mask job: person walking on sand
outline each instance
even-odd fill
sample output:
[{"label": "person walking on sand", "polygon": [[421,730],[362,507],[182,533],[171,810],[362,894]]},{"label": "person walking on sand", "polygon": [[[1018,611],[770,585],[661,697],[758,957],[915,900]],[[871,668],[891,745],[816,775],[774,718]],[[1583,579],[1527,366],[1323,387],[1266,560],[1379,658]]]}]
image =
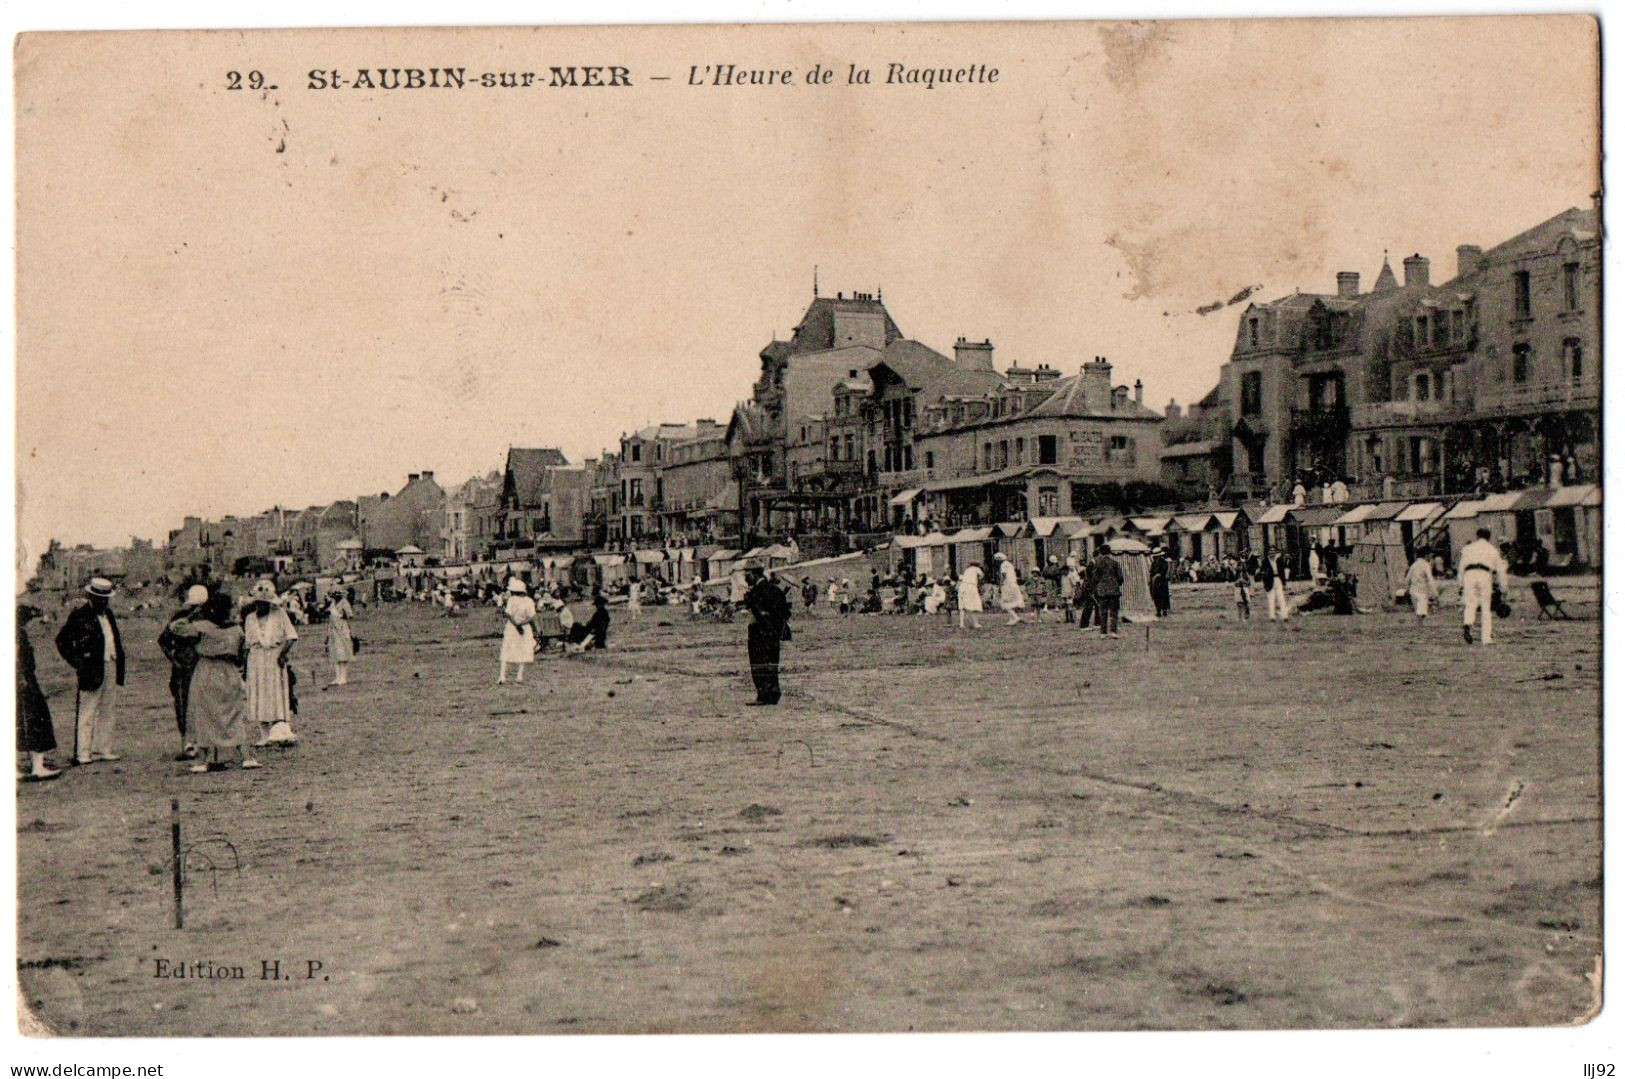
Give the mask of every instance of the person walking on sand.
[{"label": "person walking on sand", "polygon": [[119,690],[125,684],[125,654],[116,619],[109,605],[115,587],[106,578],[95,577],[86,586],[87,601],[74,609],[67,617],[55,640],[58,653],[75,670],[77,685],[74,762],[77,766],[122,759],[112,751],[116,701]]},{"label": "person walking on sand", "polygon": [[275,586],[270,580],[261,580],[254,585],[250,593],[251,604],[244,616],[243,631],[246,653],[247,722],[250,730],[259,733],[254,746],[293,745],[298,739],[291,726],[288,656],[299,635],[280,603]]},{"label": "person walking on sand", "polygon": [[1407,572],[1407,590],[1414,612],[1419,620],[1426,620],[1432,603],[1438,596],[1438,587],[1434,577],[1430,558],[1427,550],[1419,548],[1413,561]]},{"label": "person walking on sand", "polygon": [[965,568],[959,579],[957,592],[958,612],[958,628],[965,629],[968,614],[970,629],[980,629],[979,615],[983,610],[981,591],[983,572],[980,565],[973,563]]},{"label": "person walking on sand", "polygon": [[17,657],[17,750],[28,755],[30,769],[22,778],[29,782],[43,782],[60,778],[61,772],[47,764],[46,755],[57,748],[53,724],[46,696],[38,681],[34,650],[26,629],[27,624],[41,616],[40,608],[27,604],[19,604],[16,609]]},{"label": "person walking on sand", "polygon": [[1018,624],[1022,621],[1020,613],[1027,605],[1015,565],[1002,552],[994,555],[999,574],[999,605],[1009,616],[1008,625],[1013,626]]},{"label": "person walking on sand", "polygon": [[1252,582],[1245,563],[1238,563],[1234,570],[1234,578],[1235,596],[1238,616],[1239,620],[1251,620],[1251,608],[1250,595]]},{"label": "person walking on sand", "polygon": [[[196,759],[197,749],[188,741],[188,697],[192,674],[197,662],[194,640],[177,637],[167,625],[158,638],[158,646],[170,664],[171,671],[169,684],[179,736],[182,742],[181,752],[175,757],[178,762]],[[188,618],[197,613],[208,599],[209,589],[201,584],[193,584],[186,590],[183,607],[171,617],[171,623]]]},{"label": "person walking on sand", "polygon": [[1159,618],[1167,617],[1171,611],[1170,592],[1170,580],[1171,566],[1165,550],[1159,546],[1154,552],[1149,564],[1149,588],[1155,609],[1155,616]]},{"label": "person walking on sand", "polygon": [[533,626],[537,613],[535,603],[530,597],[525,583],[519,577],[511,577],[507,585],[507,598],[502,611],[504,621],[498,684],[506,684],[509,664],[516,668],[514,682],[523,683],[524,668],[535,659],[536,643]]},{"label": "person walking on sand", "polygon": [[348,670],[355,653],[355,647],[350,625],[355,613],[352,602],[343,591],[335,589],[329,594],[327,649],[334,671],[333,680],[328,686],[342,686],[348,684]]},{"label": "person walking on sand", "polygon": [[752,583],[743,602],[753,617],[747,629],[747,649],[756,699],[752,704],[760,706],[774,706],[782,699],[779,674],[782,641],[790,639],[789,621],[792,615],[792,607],[784,592],[759,569],[753,568],[749,571]]},{"label": "person walking on sand", "polygon": [[1476,612],[1482,611],[1482,645],[1493,645],[1493,616],[1494,586],[1498,582],[1503,592],[1507,589],[1507,562],[1501,551],[1491,539],[1492,532],[1487,528],[1478,528],[1475,540],[1465,545],[1460,552],[1458,578],[1461,583],[1461,596],[1463,615],[1463,639],[1468,644],[1473,643],[1472,627]]},{"label": "person walking on sand", "polygon": [[[195,614],[171,622],[168,629],[178,637],[195,642],[197,658],[188,695],[189,741],[197,747],[200,757],[189,769],[193,774],[225,769],[222,751],[236,751],[244,770],[259,769],[260,763],[251,753],[246,712],[244,633],[234,617],[232,597],[223,591],[214,591]],[[201,759],[206,752],[211,760]]]},{"label": "person walking on sand", "polygon": [[638,621],[642,605],[642,598],[643,586],[641,582],[635,580],[630,583],[628,591],[627,614],[629,621]]}]

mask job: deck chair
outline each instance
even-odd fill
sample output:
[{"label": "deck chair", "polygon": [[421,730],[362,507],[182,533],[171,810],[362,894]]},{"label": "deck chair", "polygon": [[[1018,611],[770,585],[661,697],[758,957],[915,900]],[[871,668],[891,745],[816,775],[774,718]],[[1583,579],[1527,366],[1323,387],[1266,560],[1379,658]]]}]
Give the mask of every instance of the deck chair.
[{"label": "deck chair", "polygon": [[1537,621],[1543,618],[1572,620],[1573,616],[1565,610],[1561,601],[1556,598],[1547,582],[1538,580],[1531,583],[1532,592],[1539,606]]}]

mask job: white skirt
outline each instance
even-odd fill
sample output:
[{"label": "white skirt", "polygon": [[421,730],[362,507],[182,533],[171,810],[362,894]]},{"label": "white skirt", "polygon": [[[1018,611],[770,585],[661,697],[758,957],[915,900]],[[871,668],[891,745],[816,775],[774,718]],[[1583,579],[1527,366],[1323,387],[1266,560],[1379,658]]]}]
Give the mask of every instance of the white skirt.
[{"label": "white skirt", "polygon": [[963,586],[958,589],[959,608],[963,611],[970,612],[983,612],[983,604],[979,588]]},{"label": "white skirt", "polygon": [[509,623],[504,630],[500,659],[502,663],[526,664],[534,660],[536,647],[532,627],[528,624],[522,628]]}]

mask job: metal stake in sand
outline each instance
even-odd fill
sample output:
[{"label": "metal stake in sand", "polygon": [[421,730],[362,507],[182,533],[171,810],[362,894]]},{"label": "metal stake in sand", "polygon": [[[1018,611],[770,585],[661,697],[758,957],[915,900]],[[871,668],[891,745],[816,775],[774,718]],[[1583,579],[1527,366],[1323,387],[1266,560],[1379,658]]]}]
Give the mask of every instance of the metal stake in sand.
[{"label": "metal stake in sand", "polygon": [[1145,651],[1149,651],[1151,644],[1151,623],[1147,622],[1145,625]]},{"label": "metal stake in sand", "polygon": [[183,928],[183,866],[181,840],[181,825],[178,798],[171,801],[171,824],[174,907],[174,926],[178,930]]}]

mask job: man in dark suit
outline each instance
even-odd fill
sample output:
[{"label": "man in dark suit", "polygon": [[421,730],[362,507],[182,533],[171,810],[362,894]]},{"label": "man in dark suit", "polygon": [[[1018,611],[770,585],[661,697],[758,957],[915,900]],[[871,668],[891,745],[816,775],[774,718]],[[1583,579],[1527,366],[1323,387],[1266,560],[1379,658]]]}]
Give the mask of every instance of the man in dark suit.
[{"label": "man in dark suit", "polygon": [[97,576],[85,587],[88,599],[69,614],[56,638],[56,647],[62,657],[76,672],[78,689],[76,715],[74,761],[78,765],[121,759],[112,750],[117,690],[125,682],[125,655],[116,620],[108,604],[113,592],[112,582]]},{"label": "man in dark suit", "polygon": [[779,669],[781,642],[789,636],[788,623],[793,610],[783,591],[758,569],[751,569],[750,573],[751,585],[743,602],[753,616],[748,628],[748,652],[753,682],[757,693],[756,705],[776,705],[780,699]]},{"label": "man in dark suit", "polygon": [[1089,568],[1093,599],[1103,637],[1118,638],[1119,610],[1124,577],[1122,568],[1107,546],[1103,543],[1097,550]]}]

